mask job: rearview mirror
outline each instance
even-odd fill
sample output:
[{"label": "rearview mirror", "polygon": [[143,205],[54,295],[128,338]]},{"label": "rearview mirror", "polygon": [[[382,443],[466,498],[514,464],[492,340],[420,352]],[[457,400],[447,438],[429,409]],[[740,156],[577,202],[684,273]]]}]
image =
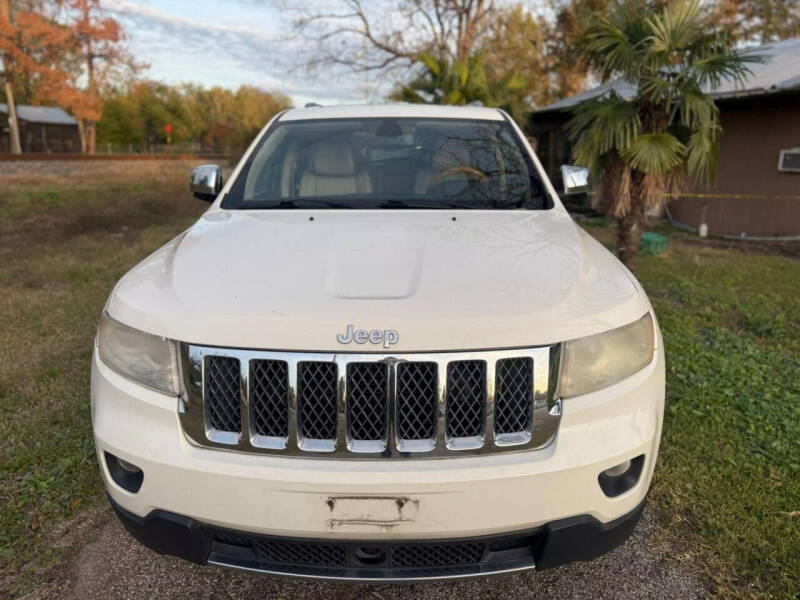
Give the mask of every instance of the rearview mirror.
[{"label": "rearview mirror", "polygon": [[192,172],[190,187],[191,191],[196,198],[209,202],[213,202],[223,186],[223,179],[222,172],[219,166],[210,164],[196,167]]},{"label": "rearview mirror", "polygon": [[589,169],[584,167],[568,165],[564,165],[560,167],[563,183],[563,190],[565,195],[569,195],[587,193],[590,189],[589,181],[590,175]]}]

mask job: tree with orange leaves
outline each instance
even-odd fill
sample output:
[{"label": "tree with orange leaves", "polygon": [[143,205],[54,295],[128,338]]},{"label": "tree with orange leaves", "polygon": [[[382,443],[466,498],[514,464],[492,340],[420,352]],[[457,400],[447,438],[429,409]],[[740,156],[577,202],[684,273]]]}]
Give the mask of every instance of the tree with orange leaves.
[{"label": "tree with orange leaves", "polygon": [[115,20],[105,16],[98,0],[57,0],[52,14],[45,15],[40,11],[19,11],[11,18],[0,15],[0,54],[3,58],[6,79],[24,78],[35,83],[35,101],[40,102],[53,102],[70,111],[79,124],[82,152],[92,154],[95,150],[96,125],[102,114],[101,87],[120,66],[132,72],[145,65],[137,65],[124,47],[124,36],[119,25]]},{"label": "tree with orange leaves", "polygon": [[101,88],[122,69],[132,75],[147,65],[136,63],[124,45],[125,36],[118,22],[105,14],[99,0],[60,0],[62,21],[71,32],[71,60],[66,68],[71,84],[62,96],[61,103],[68,105],[79,124],[83,152],[91,154],[95,153],[96,137],[96,126],[102,114]]},{"label": "tree with orange leaves", "polygon": [[11,141],[11,150],[16,153],[20,152],[18,125],[16,120],[13,88],[17,77],[23,76],[28,80],[35,79],[48,82],[49,87],[56,89],[55,79],[60,79],[60,74],[50,64],[55,56],[63,50],[70,36],[69,32],[62,28],[55,26],[40,15],[30,12],[21,12],[16,15],[16,20],[12,21],[9,0],[0,0],[0,57],[5,77],[4,89],[8,106]]}]

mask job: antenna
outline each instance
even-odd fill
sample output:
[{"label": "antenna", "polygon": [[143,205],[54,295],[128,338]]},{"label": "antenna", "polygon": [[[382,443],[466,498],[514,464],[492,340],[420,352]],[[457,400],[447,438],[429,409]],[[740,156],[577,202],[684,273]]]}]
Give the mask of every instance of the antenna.
[{"label": "antenna", "polygon": [[323,106],[315,102],[307,102],[304,106],[304,108],[318,107],[322,107]]}]

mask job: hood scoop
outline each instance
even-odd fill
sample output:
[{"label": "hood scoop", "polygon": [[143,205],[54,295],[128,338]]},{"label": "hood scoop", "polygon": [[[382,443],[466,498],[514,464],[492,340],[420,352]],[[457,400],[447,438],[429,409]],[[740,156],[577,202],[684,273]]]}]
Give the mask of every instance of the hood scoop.
[{"label": "hood scoop", "polygon": [[415,295],[419,288],[425,245],[425,235],[417,228],[390,226],[375,226],[368,228],[361,226],[338,229],[332,238],[326,270],[325,290],[331,296],[344,299],[403,299]]}]

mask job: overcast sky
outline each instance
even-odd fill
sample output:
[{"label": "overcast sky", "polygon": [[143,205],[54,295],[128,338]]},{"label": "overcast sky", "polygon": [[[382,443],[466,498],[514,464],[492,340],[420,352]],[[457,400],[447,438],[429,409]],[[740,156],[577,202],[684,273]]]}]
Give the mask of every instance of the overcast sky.
[{"label": "overcast sky", "polygon": [[[327,104],[363,102],[366,94],[372,101],[381,100],[380,86],[366,85],[363,76],[341,73],[320,73],[312,75],[298,66],[297,54],[300,42],[292,34],[292,17],[281,0],[102,0],[103,4],[122,25],[128,36],[128,46],[137,59],[151,64],[144,77],[170,83],[194,82],[209,87],[215,85],[233,88],[246,84],[287,94],[297,106],[312,101]],[[334,0],[316,0],[315,6],[326,5]]]}]

